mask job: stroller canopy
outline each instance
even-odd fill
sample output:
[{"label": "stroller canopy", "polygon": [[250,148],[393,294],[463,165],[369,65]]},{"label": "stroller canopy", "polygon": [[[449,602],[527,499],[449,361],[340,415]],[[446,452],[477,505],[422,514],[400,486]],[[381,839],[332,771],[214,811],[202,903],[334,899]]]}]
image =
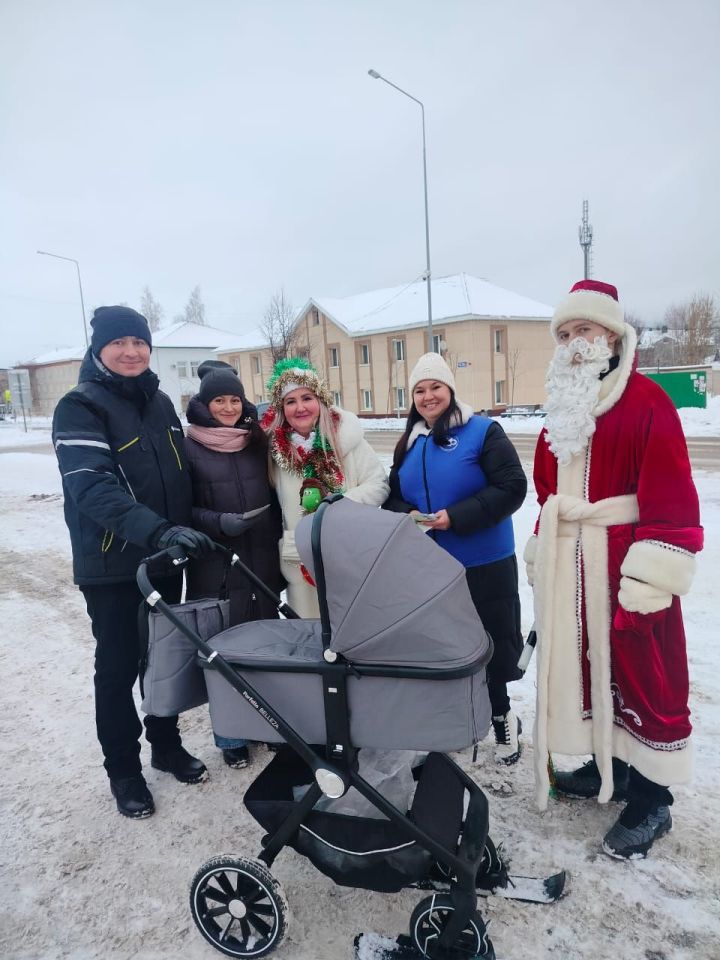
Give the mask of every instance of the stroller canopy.
[{"label": "stroller canopy", "polygon": [[302,562],[316,580],[311,541],[313,524],[320,524],[320,547],[325,576],[325,589],[332,633],[330,648],[353,661],[391,665],[461,667],[490,655],[490,641],[472,602],[462,565],[418,528],[409,516],[362,505],[346,498],[330,504],[322,513],[303,517],[296,530],[296,545]]}]

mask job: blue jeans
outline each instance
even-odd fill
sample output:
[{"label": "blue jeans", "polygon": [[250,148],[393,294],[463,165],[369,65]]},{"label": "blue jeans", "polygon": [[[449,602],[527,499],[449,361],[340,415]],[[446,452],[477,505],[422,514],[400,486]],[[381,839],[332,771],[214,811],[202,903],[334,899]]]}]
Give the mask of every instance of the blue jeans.
[{"label": "blue jeans", "polygon": [[223,737],[216,734],[214,734],[215,745],[222,750],[232,749],[242,747],[248,745],[244,739],[236,739]]}]

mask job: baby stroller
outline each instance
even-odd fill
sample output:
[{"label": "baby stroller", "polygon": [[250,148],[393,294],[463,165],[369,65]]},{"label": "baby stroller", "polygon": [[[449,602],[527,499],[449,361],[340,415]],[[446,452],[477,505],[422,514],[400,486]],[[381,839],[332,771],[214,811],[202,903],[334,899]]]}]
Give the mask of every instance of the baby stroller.
[{"label": "baby stroller", "polygon": [[[207,642],[165,603],[149,581],[146,560],[138,570],[138,584],[149,605],[162,612],[191,643],[194,669],[204,673],[213,728],[218,735],[285,744],[247,790],[243,802],[267,832],[257,859],[217,857],[200,867],[191,884],[190,902],[193,919],[206,940],[220,952],[235,958],[258,958],[278,947],[286,929],[287,907],[283,892],[268,870],[284,846],[291,846],[338,884],[391,893],[412,886],[434,891],[413,910],[405,955],[447,960],[472,957],[494,960],[494,950],[477,907],[477,884],[488,871],[503,869],[488,838],[488,803],[481,789],[444,752],[472,746],[487,734],[491,716],[484,671],[493,651],[470,597],[462,566],[419,531],[410,517],[367,507],[333,496],[300,523],[295,534],[299,555],[317,585],[321,620],[300,620],[283,604],[285,619],[251,622],[220,631]],[[399,809],[362,776],[357,755],[364,748],[424,751],[428,757],[414,772],[417,783],[410,809]],[[376,809],[373,818],[334,813],[326,798],[343,798],[351,787]],[[165,675],[182,676],[175,665]],[[167,713],[179,706],[167,698]],[[246,571],[260,589],[267,589]]]}]

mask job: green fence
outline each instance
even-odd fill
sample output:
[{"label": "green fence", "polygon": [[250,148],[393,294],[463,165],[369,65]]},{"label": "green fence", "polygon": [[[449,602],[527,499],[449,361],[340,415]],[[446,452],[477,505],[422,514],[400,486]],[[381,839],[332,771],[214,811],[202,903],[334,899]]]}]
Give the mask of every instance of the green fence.
[{"label": "green fence", "polygon": [[696,407],[705,408],[707,403],[707,376],[705,370],[685,370],[668,372],[647,372],[646,375],[660,385],[670,397],[676,408],[687,407]]}]

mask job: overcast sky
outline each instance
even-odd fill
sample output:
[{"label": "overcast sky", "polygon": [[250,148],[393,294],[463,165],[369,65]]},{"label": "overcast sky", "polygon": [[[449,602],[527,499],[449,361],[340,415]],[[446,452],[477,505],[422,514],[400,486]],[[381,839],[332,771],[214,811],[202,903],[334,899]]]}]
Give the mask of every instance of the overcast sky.
[{"label": "overcast sky", "polygon": [[553,305],[583,273],[577,234],[583,198],[588,198],[595,235],[593,276],[618,284],[623,304],[647,322],[659,322],[667,306],[700,291],[720,295],[719,226],[720,4],[715,0],[514,0],[62,0],[1,0],[0,5],[0,366],[83,341],[75,265],[35,254],[38,248],[80,260],[88,320],[93,306],[124,301],[136,307],[147,284],[171,320],[182,310],[192,287],[200,284],[209,324],[239,333],[256,326],[271,295],[282,286],[297,308],[311,296],[339,297],[412,281],[425,267],[420,109],[367,72],[371,66],[426,103],[432,271],[437,277],[463,271]]}]

